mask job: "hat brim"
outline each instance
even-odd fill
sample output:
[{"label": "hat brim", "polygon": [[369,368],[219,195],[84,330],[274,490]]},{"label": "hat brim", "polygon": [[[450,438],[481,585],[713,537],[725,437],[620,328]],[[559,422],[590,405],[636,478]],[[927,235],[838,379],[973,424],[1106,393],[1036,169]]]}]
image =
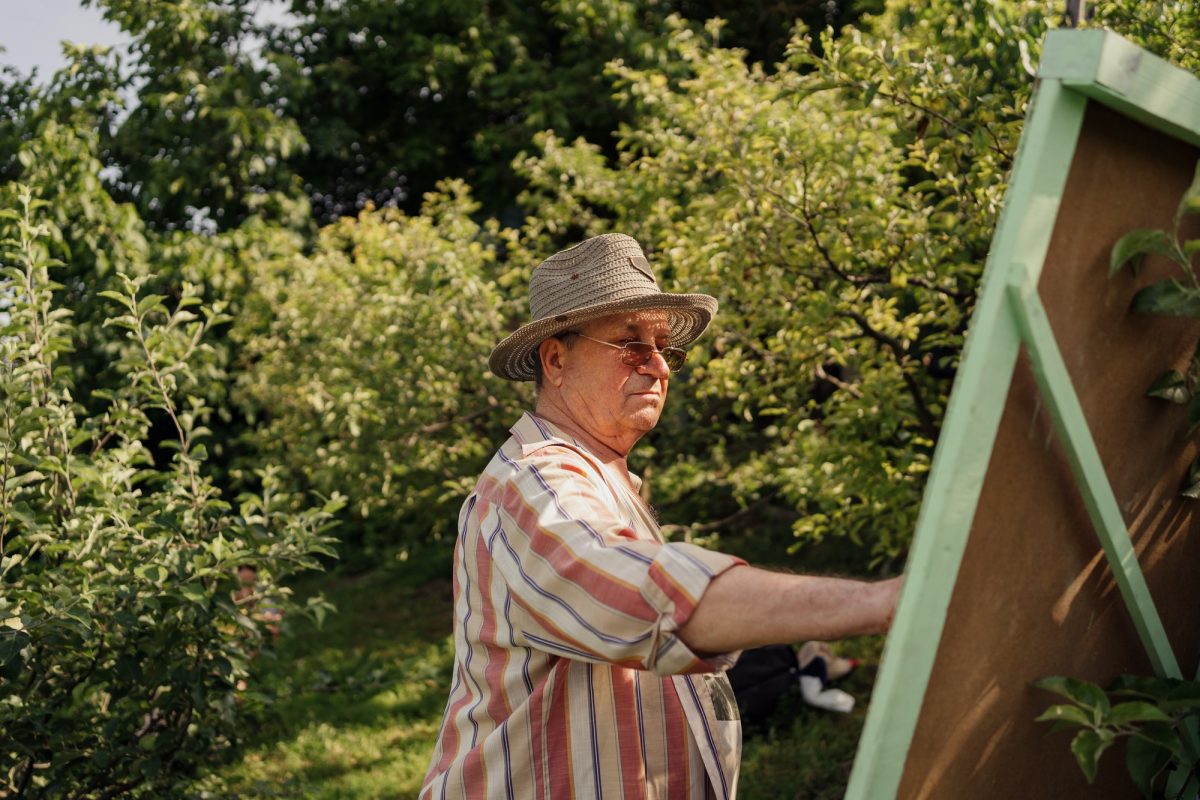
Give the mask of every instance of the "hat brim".
[{"label": "hat brim", "polygon": [[681,347],[690,343],[700,336],[710,323],[718,307],[716,298],[702,294],[674,294],[658,292],[576,309],[566,313],[528,323],[515,331],[498,344],[491,353],[488,364],[492,372],[498,376],[512,381],[528,381],[534,379],[538,347],[542,341],[577,325],[614,314],[650,310],[662,310],[668,313],[671,346]]}]

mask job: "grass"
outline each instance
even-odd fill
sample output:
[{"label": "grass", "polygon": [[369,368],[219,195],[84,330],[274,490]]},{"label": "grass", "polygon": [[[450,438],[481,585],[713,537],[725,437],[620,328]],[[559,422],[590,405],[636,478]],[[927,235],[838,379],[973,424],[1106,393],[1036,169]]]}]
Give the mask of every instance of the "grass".
[{"label": "grass", "polygon": [[[281,639],[275,653],[264,653],[256,666],[259,670],[247,692],[247,702],[261,708],[256,726],[247,732],[241,760],[217,769],[213,776],[225,783],[220,796],[243,798],[303,798],[309,800],[415,798],[429,761],[448,690],[451,662],[451,586],[448,578],[429,579],[416,570],[401,571],[389,566],[358,577],[322,576],[298,588],[300,595],[323,593],[340,609],[319,630],[301,620]],[[844,642],[837,650],[868,662],[840,685],[859,701],[852,715],[833,714],[803,705],[797,692],[785,699],[765,730],[746,731],[740,794],[742,800],[821,799],[843,796],[873,679],[881,638],[871,637]]]},{"label": "grass", "polygon": [[300,587],[300,593],[323,592],[338,608],[319,631],[304,621],[294,627],[293,635],[282,638],[274,658],[263,657],[262,671],[250,685],[250,692],[275,701],[265,708],[259,728],[249,732],[244,758],[218,772],[227,784],[226,794],[248,798],[301,798],[319,800],[416,797],[429,761],[446,697],[452,661],[450,580],[423,581],[397,571],[380,569],[358,578],[326,577]]}]

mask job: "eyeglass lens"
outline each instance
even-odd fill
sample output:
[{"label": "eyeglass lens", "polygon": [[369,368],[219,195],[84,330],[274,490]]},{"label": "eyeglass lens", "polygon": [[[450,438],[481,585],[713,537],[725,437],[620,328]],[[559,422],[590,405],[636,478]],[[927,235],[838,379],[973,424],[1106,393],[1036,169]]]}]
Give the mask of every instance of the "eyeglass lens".
[{"label": "eyeglass lens", "polygon": [[642,342],[629,342],[622,345],[622,362],[629,366],[638,367],[647,364],[655,352],[661,353],[670,371],[678,371],[682,366],[686,358],[686,352],[680,349],[672,347],[666,347],[660,350],[651,344]]}]

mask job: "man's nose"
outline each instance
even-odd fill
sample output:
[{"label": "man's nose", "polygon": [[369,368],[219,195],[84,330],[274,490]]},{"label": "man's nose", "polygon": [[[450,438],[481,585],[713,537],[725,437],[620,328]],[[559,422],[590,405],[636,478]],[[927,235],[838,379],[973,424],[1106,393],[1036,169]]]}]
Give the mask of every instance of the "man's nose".
[{"label": "man's nose", "polygon": [[638,368],[639,372],[650,375],[658,379],[663,379],[668,378],[670,374],[670,370],[661,351],[655,351],[650,358],[645,364]]}]

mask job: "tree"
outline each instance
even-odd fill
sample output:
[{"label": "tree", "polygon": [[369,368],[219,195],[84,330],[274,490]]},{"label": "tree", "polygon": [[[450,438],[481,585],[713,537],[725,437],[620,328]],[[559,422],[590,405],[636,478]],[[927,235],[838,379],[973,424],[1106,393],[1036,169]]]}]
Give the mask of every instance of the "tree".
[{"label": "tree", "polygon": [[312,150],[299,166],[319,218],[326,222],[361,210],[368,202],[418,211],[422,196],[444,177],[469,179],[491,214],[511,210],[517,188],[507,162],[528,144],[533,133],[545,128],[602,138],[615,128],[618,110],[610,100],[602,65],[614,57],[641,63],[655,60],[655,15],[650,4],[613,0],[582,5],[567,2],[489,3],[476,0],[395,4],[378,0],[352,3],[294,0],[291,11],[301,20],[295,28],[279,31],[274,45],[281,58],[284,90]]},{"label": "tree", "polygon": [[288,100],[277,91],[279,72],[271,63],[256,56],[262,34],[253,19],[258,0],[190,0],[148,3],[137,0],[85,0],[102,8],[105,16],[133,38],[131,71],[121,76],[120,87],[136,93],[137,102],[123,119],[103,128],[106,165],[118,173],[109,186],[116,198],[134,202],[143,221],[157,229],[226,230],[255,214],[293,226],[305,225],[308,210],[290,161],[307,146],[294,120],[286,113]]},{"label": "tree", "polygon": [[511,307],[491,278],[503,240],[495,223],[483,227],[471,220],[478,207],[460,183],[448,183],[427,196],[421,215],[407,216],[395,209],[369,210],[326,227],[309,253],[285,249],[254,263],[249,295],[234,332],[246,360],[239,371],[238,400],[252,424],[252,441],[259,458],[283,465],[286,486],[327,495],[336,492],[347,496],[346,557],[355,566],[437,540],[452,541],[457,509],[520,405],[515,389],[486,372],[489,345],[503,334]]},{"label": "tree", "polygon": [[[803,31],[791,44],[789,61],[772,75],[680,27],[670,44],[692,76],[675,84],[654,71],[616,67],[624,99],[636,109],[636,125],[622,130],[620,166],[610,168],[593,145],[543,136],[541,153],[521,165],[530,182],[528,235],[550,249],[558,237],[627,230],[649,246],[670,286],[713,292],[723,305],[712,334],[699,342],[690,378],[694,393],[655,434],[652,445],[674,456],[651,477],[651,496],[669,518],[697,521],[697,531],[722,530],[725,516],[785,545],[792,532],[811,542],[830,534],[848,536],[893,564],[906,550],[980,271],[1024,110],[1028,78],[1009,77],[1020,70],[1021,51],[1040,39],[1041,4],[934,3],[922,9],[920,30],[939,31],[943,51],[934,51],[897,16],[881,18],[878,33],[824,34],[819,53]],[[1013,35],[1003,50],[987,44],[995,25]],[[987,105],[967,101],[991,91]],[[990,61],[971,57],[991,47]],[[561,219],[578,226],[562,232]]]},{"label": "tree", "polygon": [[677,13],[698,24],[720,14],[733,18],[727,36],[732,44],[745,44],[752,59],[772,61],[780,58],[795,18],[806,18],[817,24],[838,24],[856,19],[879,3],[831,3],[820,0],[741,4],[734,15],[724,2],[615,0],[582,4],[560,0],[490,3],[479,0],[420,2],[293,0],[290,8],[300,24],[277,32],[273,45],[282,71],[283,94],[311,149],[297,164],[319,219],[325,223],[361,210],[368,202],[419,211],[422,196],[444,177],[468,180],[486,212],[512,222],[520,217],[513,201],[524,184],[509,165],[538,132],[549,129],[567,140],[582,136],[615,155],[613,132],[631,119],[626,108],[613,98],[614,84],[604,65],[615,60],[672,74],[674,67],[663,45],[670,15]]},{"label": "tree", "polygon": [[[143,292],[144,280],[121,274],[122,291],[104,291],[114,310],[109,320],[133,345],[117,366],[125,381],[101,415],[83,415],[74,400],[70,368],[71,310],[55,304],[56,230],[41,217],[46,205],[25,188],[9,185],[0,190],[0,273],[7,301],[0,331],[0,566],[5,589],[0,601],[0,723],[6,735],[0,749],[0,786],[8,797],[163,796],[188,786],[202,764],[231,750],[248,710],[238,702],[237,681],[249,674],[251,656],[265,644],[264,629],[247,602],[234,601],[235,567],[246,562],[260,567],[261,588],[279,608],[300,612],[278,580],[316,565],[316,553],[330,554],[325,530],[339,502],[297,510],[270,470],[263,471],[264,494],[244,494],[232,508],[202,469],[206,456],[205,404],[193,363],[209,348],[204,337],[224,322],[220,306],[205,307],[191,288],[169,309],[163,296]],[[176,434],[173,460],[156,470],[147,444],[151,409],[167,415]],[[307,610],[322,615],[326,606],[318,599]]]}]

